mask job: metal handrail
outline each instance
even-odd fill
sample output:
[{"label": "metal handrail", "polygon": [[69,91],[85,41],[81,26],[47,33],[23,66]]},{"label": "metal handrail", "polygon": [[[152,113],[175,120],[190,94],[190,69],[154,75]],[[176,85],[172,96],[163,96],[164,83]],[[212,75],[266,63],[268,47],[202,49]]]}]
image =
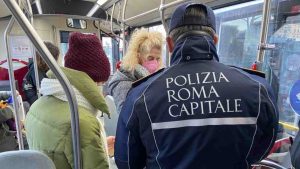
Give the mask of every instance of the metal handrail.
[{"label": "metal handrail", "polygon": [[15,121],[17,132],[17,136],[19,148],[19,150],[24,150],[24,144],[22,135],[22,131],[20,119],[18,111],[19,111],[19,107],[17,97],[17,93],[14,74],[13,68],[12,57],[10,53],[9,39],[9,35],[15,22],[15,18],[12,16],[9,22],[4,34],[5,42],[5,46],[7,50],[7,57],[8,67],[9,77],[11,89],[12,97],[13,101],[14,113]]},{"label": "metal handrail", "polygon": [[15,1],[16,0],[3,0],[17,21],[34,45],[41,56],[47,64],[57,78],[61,84],[66,94],[71,112],[71,123],[72,133],[73,147],[73,151],[74,165],[75,169],[81,169],[81,162],[80,141],[79,118],[77,101],[75,95],[74,91],[72,88],[70,83],[59,67],[55,60],[51,55],[51,54],[41,39],[19,7]]},{"label": "metal handrail", "polygon": [[95,21],[95,20],[98,21],[103,21],[99,18],[94,17],[90,17],[78,15],[62,14],[36,14],[35,13],[34,18],[45,17],[62,17],[76,19],[88,20]]},{"label": "metal handrail", "polygon": [[162,24],[164,27],[166,33],[168,33],[168,28],[167,24],[165,20],[165,7],[164,9],[165,0],[161,0],[161,4],[159,8],[161,20]]},{"label": "metal handrail", "polygon": [[121,40],[123,40],[124,43],[125,41],[125,45],[128,45],[127,41],[123,38],[114,33],[113,26],[113,17],[115,9],[115,4],[114,2],[112,9],[111,17],[110,20],[111,20],[110,23],[111,32],[113,36]]},{"label": "metal handrail", "polygon": [[[129,18],[125,19],[124,17],[123,20],[126,24],[128,22],[136,19],[149,14],[154,13],[161,10],[171,7],[175,6],[183,2],[187,2],[187,0],[177,0],[175,1],[174,1],[164,5],[157,8],[152,9],[143,13],[139,14],[135,16],[133,16]],[[125,1],[127,4],[126,0]],[[124,8],[123,11],[124,13]]]},{"label": "metal handrail", "polygon": [[149,14],[156,13],[158,10],[159,12],[159,7],[157,8],[155,8],[151,10],[145,12],[137,15],[129,18],[125,20],[124,19],[125,23],[129,23],[128,22],[136,19],[147,15]]},{"label": "metal handrail", "polygon": [[117,22],[120,26],[121,23],[120,19],[121,15],[121,4],[119,1],[118,5],[118,9]]},{"label": "metal handrail", "polygon": [[32,25],[33,22],[33,13],[31,5],[30,0],[26,0],[28,6],[30,17],[30,21]]},{"label": "metal handrail", "polygon": [[123,8],[122,17],[122,22],[125,23],[126,22],[125,19],[125,14],[128,1],[129,0],[124,0]]},{"label": "metal handrail", "polygon": [[[36,54],[35,50],[33,45],[31,43],[32,48],[33,46],[32,50],[33,60],[34,71],[36,86],[37,97],[40,98],[41,94],[40,96],[40,86],[39,75]],[[30,21],[33,26],[33,13],[31,5],[30,0],[27,0],[27,3],[30,15]]]},{"label": "metal handrail", "polygon": [[36,5],[38,13],[39,14],[43,14],[42,7],[41,9],[41,4],[40,0],[35,0]]},{"label": "metal handrail", "polygon": [[[164,9],[165,0],[161,0],[161,4],[159,9],[160,13],[161,21],[166,33],[167,35],[169,30],[168,27],[168,26],[165,20],[165,7]],[[166,62],[167,66],[166,64],[167,68],[170,64],[170,59],[168,55],[169,55],[168,47],[166,47]],[[167,45],[166,43],[165,45]]]},{"label": "metal handrail", "polygon": [[122,26],[123,40],[124,38],[123,43],[123,57],[124,57],[126,53],[126,48],[127,50],[126,45],[125,38],[126,40],[125,35],[125,14],[128,0],[125,0],[123,5],[122,20]]},{"label": "metal handrail", "polygon": [[113,30],[113,17],[115,8],[115,4],[114,2],[112,9],[110,21],[110,24],[111,32],[114,36],[119,38],[119,39],[123,39],[120,37],[118,37],[119,36],[115,34]]},{"label": "metal handrail", "polygon": [[[101,29],[100,28],[101,24],[99,20],[98,23],[97,31],[98,29],[97,34],[98,38],[101,39]],[[94,22],[94,24],[95,24],[95,23]]]},{"label": "metal handrail", "polygon": [[265,50],[263,46],[265,46],[267,40],[268,30],[269,22],[270,10],[271,4],[271,0],[266,0],[264,1],[263,14],[263,18],[261,28],[260,38],[260,42],[259,44],[257,58],[256,60],[259,65],[259,68],[257,69],[261,70],[261,64],[263,63],[264,59]]},{"label": "metal handrail", "polygon": [[105,24],[106,26],[109,21],[107,20],[109,20],[109,16],[107,11],[105,11],[106,15],[106,17]]}]

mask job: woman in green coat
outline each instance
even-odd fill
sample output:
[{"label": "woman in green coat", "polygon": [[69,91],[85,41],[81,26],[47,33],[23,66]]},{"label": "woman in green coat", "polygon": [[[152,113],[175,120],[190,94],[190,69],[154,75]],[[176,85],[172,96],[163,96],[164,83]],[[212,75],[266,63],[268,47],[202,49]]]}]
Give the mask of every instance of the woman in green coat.
[{"label": "woman in green coat", "polygon": [[[81,158],[83,169],[105,169],[109,168],[107,150],[106,137],[102,122],[96,117],[100,112],[104,113],[108,113],[108,109],[97,85],[107,80],[110,74],[110,65],[99,40],[95,35],[86,35],[79,33],[74,33],[70,36],[69,43],[69,49],[65,57],[65,66],[68,67],[62,69],[72,85],[78,102],[80,130]],[[57,169],[69,169],[74,168],[73,160],[72,147],[71,130],[70,113],[66,95],[62,87],[51,71],[47,73],[48,78],[43,79],[41,85],[41,94],[44,95],[32,105],[26,118],[25,125],[26,133],[30,149],[42,151],[50,157],[55,164]]]}]

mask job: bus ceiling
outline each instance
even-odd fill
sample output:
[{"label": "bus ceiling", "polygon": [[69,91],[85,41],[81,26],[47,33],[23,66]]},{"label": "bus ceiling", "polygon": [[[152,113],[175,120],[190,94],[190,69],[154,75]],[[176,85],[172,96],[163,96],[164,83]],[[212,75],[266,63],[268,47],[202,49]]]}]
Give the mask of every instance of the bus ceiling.
[{"label": "bus ceiling", "polygon": [[0,18],[4,18],[11,15],[10,11],[8,9],[3,1],[0,1],[0,12],[1,10],[0,14]]},{"label": "bus ceiling", "polygon": [[[63,0],[30,0],[32,6],[33,14],[47,14],[45,15],[54,14],[76,15],[83,16],[90,16],[107,20],[107,13],[110,17],[112,10],[113,4],[115,4],[115,11],[113,17],[113,21],[118,24],[122,20],[123,4],[125,0]],[[125,18],[129,19],[146,11],[152,10],[156,11],[148,14],[126,22],[126,26],[136,27],[161,22],[159,10],[161,0],[142,1],[140,0],[128,0],[125,13]],[[239,3],[250,1],[250,0],[194,0],[192,1],[204,3],[210,6],[215,9],[224,7]],[[9,11],[3,3],[3,1],[0,1],[0,18],[2,18],[11,15]],[[174,10],[175,6],[165,9],[165,18],[168,19],[170,15]],[[175,0],[165,0],[165,4],[167,4],[177,1]]]},{"label": "bus ceiling", "polygon": [[[149,25],[161,22],[160,13],[159,14],[159,9],[161,2],[161,0],[157,0],[147,1],[147,3],[144,2],[146,1],[134,0],[128,0],[126,7],[125,16],[125,24],[132,27],[139,27],[145,25]],[[223,1],[217,0],[191,0],[191,1],[204,3],[208,5],[214,9],[216,9],[232,5],[251,1],[252,0],[221,0]],[[123,9],[123,4],[125,0],[112,0],[116,5],[115,10],[113,17],[118,20],[119,16],[118,11],[120,7],[122,11]],[[176,7],[176,5],[172,6],[165,9],[165,19],[168,19]],[[112,12],[112,3],[105,3],[101,8],[107,11],[110,15]],[[169,4],[174,2],[177,0],[165,0],[165,4]],[[143,16],[142,16],[135,18],[134,17],[139,15],[149,11],[149,13]]]}]

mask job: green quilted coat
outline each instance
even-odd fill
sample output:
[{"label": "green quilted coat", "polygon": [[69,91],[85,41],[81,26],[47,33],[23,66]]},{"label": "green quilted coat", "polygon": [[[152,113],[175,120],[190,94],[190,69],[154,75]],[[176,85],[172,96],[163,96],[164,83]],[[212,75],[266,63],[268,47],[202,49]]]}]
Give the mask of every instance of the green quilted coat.
[{"label": "green quilted coat", "polygon": [[[71,127],[69,106],[67,102],[60,100],[53,96],[43,96],[33,104],[26,118],[25,125],[26,133],[30,149],[41,151],[49,156],[55,164],[57,169],[69,169],[74,168],[72,150]],[[103,127],[93,113],[81,106],[79,106],[80,126],[80,136],[82,163],[83,169],[104,169],[109,168],[105,143],[106,139],[101,132],[104,132]],[[108,109],[103,97],[100,93],[96,85],[90,77],[83,72],[65,68],[62,68],[65,74],[73,86],[80,91],[93,107],[103,112],[108,112]],[[48,78],[56,79],[52,72],[48,72]]]}]

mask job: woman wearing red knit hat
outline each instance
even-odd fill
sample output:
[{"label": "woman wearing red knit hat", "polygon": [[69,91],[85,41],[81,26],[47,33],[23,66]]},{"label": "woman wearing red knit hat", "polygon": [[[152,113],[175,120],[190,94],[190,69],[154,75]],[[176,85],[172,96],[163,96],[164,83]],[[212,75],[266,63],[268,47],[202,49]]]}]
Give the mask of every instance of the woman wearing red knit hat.
[{"label": "woman wearing red knit hat", "polygon": [[[80,127],[80,138],[83,169],[105,169],[109,168],[107,146],[105,132],[102,123],[96,117],[99,111],[109,114],[108,109],[102,94],[96,84],[104,82],[107,80],[110,74],[110,64],[103,50],[100,40],[94,35],[89,34],[73,33],[69,39],[69,49],[65,57],[65,67],[63,71],[69,80],[75,92],[78,103]],[[53,160],[57,169],[71,169],[74,167],[73,162],[70,114],[66,96],[63,89],[53,73],[50,70],[47,74],[48,78],[44,79],[41,84],[41,92],[43,96],[33,104],[26,118],[26,127],[28,142],[31,149],[43,151]]]}]

